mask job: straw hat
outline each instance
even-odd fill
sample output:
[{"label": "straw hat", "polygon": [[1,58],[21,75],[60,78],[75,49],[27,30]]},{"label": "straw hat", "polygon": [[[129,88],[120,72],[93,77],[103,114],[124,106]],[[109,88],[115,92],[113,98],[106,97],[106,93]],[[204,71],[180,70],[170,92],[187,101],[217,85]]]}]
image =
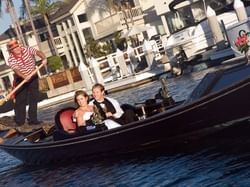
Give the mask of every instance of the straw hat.
[{"label": "straw hat", "polygon": [[7,44],[8,51],[9,50],[13,50],[14,48],[19,47],[19,45],[17,41],[17,40],[14,39],[14,40],[9,41]]}]

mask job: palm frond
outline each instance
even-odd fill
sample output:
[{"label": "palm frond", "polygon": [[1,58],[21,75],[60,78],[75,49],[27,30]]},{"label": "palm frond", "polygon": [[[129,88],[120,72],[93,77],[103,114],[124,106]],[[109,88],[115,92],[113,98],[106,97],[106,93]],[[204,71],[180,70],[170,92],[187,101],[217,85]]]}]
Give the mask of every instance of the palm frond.
[{"label": "palm frond", "polygon": [[0,0],[0,18],[2,14],[2,0]]}]

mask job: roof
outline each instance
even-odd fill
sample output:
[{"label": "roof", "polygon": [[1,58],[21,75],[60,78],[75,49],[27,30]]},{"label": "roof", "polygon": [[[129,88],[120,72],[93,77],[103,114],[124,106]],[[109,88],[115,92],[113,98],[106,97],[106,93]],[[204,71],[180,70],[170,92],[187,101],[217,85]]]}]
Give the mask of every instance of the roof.
[{"label": "roof", "polygon": [[14,38],[16,36],[15,32],[13,28],[10,28],[8,29],[3,33],[0,35],[0,41],[5,40],[10,38]]},{"label": "roof", "polygon": [[64,15],[67,15],[74,6],[79,0],[73,0],[65,2],[68,4],[64,6],[63,6],[54,14],[50,16],[50,21],[56,20],[58,18]]},{"label": "roof", "polygon": [[[15,29],[11,27],[9,28],[5,31],[5,32],[0,35],[0,41],[15,37],[16,36]],[[42,17],[39,18],[35,20],[34,19],[34,24],[36,29],[44,28],[45,26],[44,21]],[[22,32],[25,33],[33,30],[32,29],[30,22],[29,24],[29,22],[23,25],[21,25]]]}]

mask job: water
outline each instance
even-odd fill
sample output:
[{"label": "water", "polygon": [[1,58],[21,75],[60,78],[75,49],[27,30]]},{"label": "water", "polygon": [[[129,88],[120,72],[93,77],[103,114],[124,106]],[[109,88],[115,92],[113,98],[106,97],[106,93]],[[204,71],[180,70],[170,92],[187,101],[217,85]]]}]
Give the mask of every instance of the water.
[{"label": "water", "polygon": [[[77,162],[63,166],[29,167],[22,164],[23,163],[1,151],[0,152],[0,186],[85,186],[103,186],[114,187],[140,186],[151,187],[165,186],[196,187],[203,186],[229,187],[240,186],[238,187],[250,186],[250,135],[250,124],[244,123],[236,127],[232,127],[204,139],[167,150],[158,150],[113,158],[104,158],[100,160],[93,160],[86,162]],[[182,100],[186,98],[195,86],[208,70],[178,78],[169,80],[169,89],[175,100]],[[141,102],[148,98],[153,98],[158,91],[160,85],[159,82],[153,82],[137,88],[109,95],[117,99],[122,103],[130,103]],[[56,111],[67,106],[72,106],[74,103],[64,103],[40,111],[39,114],[43,120],[52,120]]]}]

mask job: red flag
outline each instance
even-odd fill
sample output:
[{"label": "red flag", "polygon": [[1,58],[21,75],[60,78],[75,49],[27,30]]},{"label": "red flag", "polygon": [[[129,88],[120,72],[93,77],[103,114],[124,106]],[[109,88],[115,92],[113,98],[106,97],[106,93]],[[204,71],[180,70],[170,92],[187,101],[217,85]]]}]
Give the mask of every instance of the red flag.
[{"label": "red flag", "polygon": [[6,5],[5,12],[8,13],[10,12],[10,2],[7,0],[6,3]]}]

